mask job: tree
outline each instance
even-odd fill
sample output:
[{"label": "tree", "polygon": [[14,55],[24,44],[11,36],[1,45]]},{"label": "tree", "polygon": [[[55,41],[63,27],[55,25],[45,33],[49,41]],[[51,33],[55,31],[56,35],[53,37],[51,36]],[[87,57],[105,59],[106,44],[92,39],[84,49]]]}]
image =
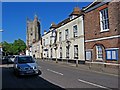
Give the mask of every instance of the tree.
[{"label": "tree", "polygon": [[25,52],[26,46],[25,42],[23,40],[19,39],[18,40],[14,40],[14,42],[12,43],[7,43],[5,40],[2,44],[4,53],[12,55],[12,54],[16,55],[17,53],[17,55],[21,52]]}]

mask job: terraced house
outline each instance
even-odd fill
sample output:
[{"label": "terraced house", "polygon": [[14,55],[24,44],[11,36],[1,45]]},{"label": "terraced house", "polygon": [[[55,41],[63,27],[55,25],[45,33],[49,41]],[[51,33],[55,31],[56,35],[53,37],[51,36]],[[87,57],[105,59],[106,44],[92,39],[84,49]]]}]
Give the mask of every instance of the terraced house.
[{"label": "terraced house", "polygon": [[95,62],[103,62],[116,63],[120,63],[120,54],[119,56],[120,50],[120,31],[120,12],[120,1],[112,0],[109,2],[94,2],[89,5],[83,9],[85,13],[83,14],[85,15],[84,18],[85,42],[86,60],[91,60]]},{"label": "terraced house", "polygon": [[45,58],[57,59],[56,58],[59,60],[66,60],[66,62],[69,58],[69,61],[74,61],[78,63],[79,62],[83,63],[85,62],[84,51],[85,53],[84,48],[84,35],[83,18],[83,14],[81,10],[77,7],[75,7],[73,11],[69,16],[68,18],[57,24],[57,25],[53,23],[50,28],[49,32],[45,33],[42,40],[43,40],[44,57]]}]

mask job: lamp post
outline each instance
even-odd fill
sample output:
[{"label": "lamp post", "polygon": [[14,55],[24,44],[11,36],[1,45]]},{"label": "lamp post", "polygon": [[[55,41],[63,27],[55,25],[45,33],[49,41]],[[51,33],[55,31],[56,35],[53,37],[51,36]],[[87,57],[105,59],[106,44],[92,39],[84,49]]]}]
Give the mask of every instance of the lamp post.
[{"label": "lamp post", "polygon": [[[67,42],[67,44],[68,54],[69,52],[71,42],[67,39],[66,44]],[[69,55],[67,55],[67,62],[68,64]]]}]

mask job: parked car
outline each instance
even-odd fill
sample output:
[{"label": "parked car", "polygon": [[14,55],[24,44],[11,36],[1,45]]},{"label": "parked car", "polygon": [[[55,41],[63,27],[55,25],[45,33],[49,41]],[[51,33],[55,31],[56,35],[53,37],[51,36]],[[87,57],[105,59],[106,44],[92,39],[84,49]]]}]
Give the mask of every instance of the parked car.
[{"label": "parked car", "polygon": [[36,74],[39,75],[40,73],[40,69],[39,71],[38,66],[36,62],[32,57],[33,56],[29,56],[19,55],[20,56],[16,56],[16,59],[15,57],[13,68],[14,66],[14,72],[17,76],[22,75],[32,75]]},{"label": "parked car", "polygon": [[2,63],[5,64],[12,64],[13,62],[10,58],[10,56],[3,56],[2,59]]}]

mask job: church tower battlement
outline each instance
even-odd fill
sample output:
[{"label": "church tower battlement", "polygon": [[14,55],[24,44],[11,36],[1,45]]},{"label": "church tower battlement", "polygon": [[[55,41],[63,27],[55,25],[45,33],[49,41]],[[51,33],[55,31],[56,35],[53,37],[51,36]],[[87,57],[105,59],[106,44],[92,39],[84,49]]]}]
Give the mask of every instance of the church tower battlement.
[{"label": "church tower battlement", "polygon": [[37,15],[35,15],[34,18],[34,20],[32,21],[27,18],[27,24],[26,37],[26,43],[27,47],[29,47],[34,43],[40,40],[41,36],[40,22],[38,19]]}]

